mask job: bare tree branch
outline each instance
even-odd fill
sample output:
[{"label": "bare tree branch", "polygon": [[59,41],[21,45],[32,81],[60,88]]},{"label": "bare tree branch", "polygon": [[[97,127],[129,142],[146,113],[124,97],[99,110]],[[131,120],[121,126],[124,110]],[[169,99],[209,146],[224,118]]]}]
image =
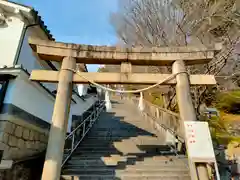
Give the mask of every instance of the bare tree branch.
[{"label": "bare tree branch", "polygon": [[[240,34],[240,9],[238,0],[119,0],[119,11],[111,16],[112,23],[119,37],[126,45],[133,46],[184,46],[189,45],[208,46],[218,42],[223,42],[224,46],[223,50],[208,64],[189,67],[189,72],[194,73],[219,74],[230,75],[240,70],[240,67],[236,65],[239,63],[239,58],[236,59],[235,49],[237,44],[240,44],[239,40]],[[167,67],[148,67],[146,71],[162,73],[171,72],[171,68]],[[205,89],[198,90],[200,95],[207,91]],[[232,66],[236,68],[228,68]]]}]

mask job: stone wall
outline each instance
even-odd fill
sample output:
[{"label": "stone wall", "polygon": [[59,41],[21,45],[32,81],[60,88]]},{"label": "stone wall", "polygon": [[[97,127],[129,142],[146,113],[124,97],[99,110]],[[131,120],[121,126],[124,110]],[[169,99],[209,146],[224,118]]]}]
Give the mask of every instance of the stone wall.
[{"label": "stone wall", "polygon": [[45,150],[48,138],[46,133],[37,131],[33,129],[16,124],[9,121],[3,120],[4,121],[0,121],[0,148],[4,150],[3,158],[6,159],[19,159],[36,154]]},{"label": "stone wall", "polygon": [[49,128],[50,128],[50,124],[46,124],[43,120],[40,120],[28,113],[13,105],[4,105],[4,110],[8,109],[0,115],[0,149],[4,151],[3,155],[3,159],[20,160],[24,159],[28,157],[32,156],[44,151],[47,145]]}]

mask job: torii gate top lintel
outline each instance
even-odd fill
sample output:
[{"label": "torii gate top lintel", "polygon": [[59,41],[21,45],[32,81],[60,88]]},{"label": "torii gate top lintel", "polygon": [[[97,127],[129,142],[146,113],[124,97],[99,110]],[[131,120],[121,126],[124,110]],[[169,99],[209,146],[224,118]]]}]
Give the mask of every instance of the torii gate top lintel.
[{"label": "torii gate top lintel", "polygon": [[186,65],[201,64],[207,63],[212,60],[216,52],[222,49],[221,44],[216,44],[212,46],[206,47],[196,47],[192,46],[178,47],[144,47],[126,48],[111,46],[99,46],[76,44],[64,43],[46,40],[42,40],[34,38],[29,38],[29,43],[32,48],[39,56],[43,60],[62,61],[64,57],[69,56],[76,58],[76,63],[93,64],[121,64],[121,62],[125,61],[129,62],[133,65],[139,65],[166,66],[171,66],[174,61],[179,60],[184,60]]},{"label": "torii gate top lintel", "polygon": [[[137,48],[126,48],[102,46],[82,45],[73,44],[30,38],[29,43],[33,50],[37,53],[41,60],[46,60],[62,62],[69,56],[75,63],[84,64],[121,64],[121,73],[97,73],[79,72],[81,75],[74,74],[72,82],[82,84],[89,83],[89,80],[102,84],[140,84],[145,85],[154,84],[164,79],[170,75],[168,74],[144,73],[132,73],[132,69],[131,65],[162,66],[171,66],[176,61],[184,60],[184,65],[202,64],[207,63],[213,59],[216,52],[217,52],[221,49],[221,45],[218,44],[211,47],[192,47],[188,46],[184,47],[169,47]],[[30,79],[36,81],[57,83],[59,79],[59,71],[33,70]],[[213,75],[189,75],[190,85],[212,85],[217,84]],[[176,78],[162,83],[165,85],[172,85],[176,84]]]}]

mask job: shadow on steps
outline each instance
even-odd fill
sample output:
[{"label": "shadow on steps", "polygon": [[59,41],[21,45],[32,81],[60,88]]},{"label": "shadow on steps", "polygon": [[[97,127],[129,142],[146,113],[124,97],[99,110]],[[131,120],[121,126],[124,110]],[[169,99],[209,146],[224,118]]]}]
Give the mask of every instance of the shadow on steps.
[{"label": "shadow on steps", "polygon": [[[169,147],[164,144],[161,138],[157,137],[151,130],[150,125],[143,121],[141,115],[132,113],[130,117],[128,111],[132,111],[126,107],[121,103],[116,102],[113,107],[113,112],[103,112],[98,121],[94,125],[83,141],[74,153],[72,157],[63,168],[62,174],[67,176],[64,178],[78,178],[82,180],[92,179],[102,179],[106,180],[114,179],[118,180],[123,179],[160,179],[173,180],[181,175],[188,177],[188,171],[186,167],[182,168],[184,164],[176,158],[172,157],[163,156],[161,152],[170,150]],[[125,111],[118,111],[118,106],[124,107]]]}]

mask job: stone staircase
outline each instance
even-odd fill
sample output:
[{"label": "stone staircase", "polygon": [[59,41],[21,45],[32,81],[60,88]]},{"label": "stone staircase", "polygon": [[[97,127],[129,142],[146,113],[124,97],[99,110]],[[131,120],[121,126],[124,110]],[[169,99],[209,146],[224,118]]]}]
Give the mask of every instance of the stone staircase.
[{"label": "stone staircase", "polygon": [[111,112],[103,112],[88,134],[69,160],[62,169],[62,178],[68,180],[117,180],[142,180],[146,179],[151,180],[190,180],[189,171],[187,165],[187,159],[183,156],[174,156],[174,154],[170,152],[170,147],[166,145],[161,137],[157,137],[155,131],[148,122],[144,121],[139,112],[136,108],[124,102],[113,102],[113,108]]}]

